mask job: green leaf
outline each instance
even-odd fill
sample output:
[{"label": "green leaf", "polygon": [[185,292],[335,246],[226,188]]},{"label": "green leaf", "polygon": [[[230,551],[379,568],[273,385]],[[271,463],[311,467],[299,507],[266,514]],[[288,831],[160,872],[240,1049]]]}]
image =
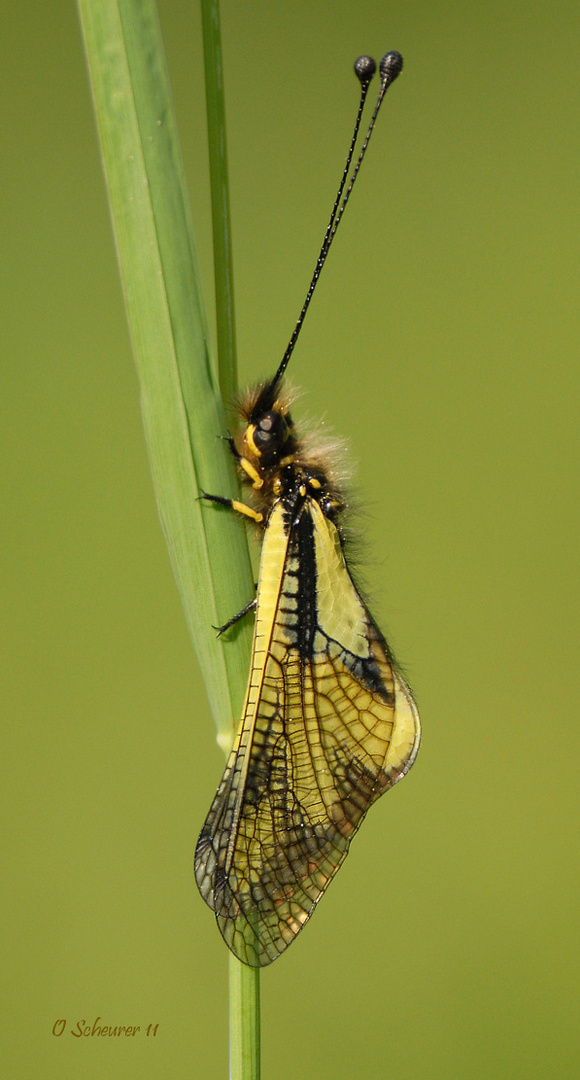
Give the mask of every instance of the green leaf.
[{"label": "green leaf", "polygon": [[226,444],[217,437],[227,431],[217,380],[209,356],[208,335],[190,213],[166,68],[154,0],[78,0],[133,347],[140,381],[145,430],[159,512],[186,617],[219,733],[218,740],[225,749],[231,742],[234,720],[239,714],[247,680],[251,628],[244,619],[222,639],[213,630],[241,609],[253,595],[254,588],[244,526],[233,514],[198,500],[201,492],[236,497],[235,473]]}]

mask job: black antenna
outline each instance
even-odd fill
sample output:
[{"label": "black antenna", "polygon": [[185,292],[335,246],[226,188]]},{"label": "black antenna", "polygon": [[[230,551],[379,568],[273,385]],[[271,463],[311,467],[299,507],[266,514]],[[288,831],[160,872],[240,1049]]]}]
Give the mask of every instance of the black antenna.
[{"label": "black antenna", "polygon": [[369,56],[360,56],[354,64],[355,73],[361,84],[361,96],[352,139],[343,174],[312,279],[301,312],[279,368],[270,385],[270,391],[275,390],[285,371],[302,327],[314,291],[318,281],[330,247],[347,204],[369,143],[379,110],[388,88],[401,71],[403,66],[403,59],[400,53],[393,51],[386,54],[380,62],[379,68],[381,81],[381,87],[366,135],[347,190],[342,198],[354,151],[368,89],[376,70],[376,62]]}]

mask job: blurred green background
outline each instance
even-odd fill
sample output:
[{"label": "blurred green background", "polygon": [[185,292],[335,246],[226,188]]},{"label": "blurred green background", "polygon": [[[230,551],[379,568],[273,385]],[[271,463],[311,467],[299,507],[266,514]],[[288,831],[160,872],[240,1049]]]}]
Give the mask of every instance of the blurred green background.
[{"label": "blurred green background", "polygon": [[[578,577],[578,150],[580,9],[576,3],[314,1],[307,5],[223,0],[222,13],[241,382],[271,373],[280,360],[303,299],[340,174],[358,96],[350,65],[359,53],[400,49],[406,70],[389,94],[376,136],[293,360],[293,379],[306,390],[295,413],[322,417],[353,446],[368,552],[366,580],[378,620],[394,643],[421,706],[425,742],[413,773],[371,812],[336,883],[293,948],[262,976],[265,1077],[501,1080],[578,1077]],[[196,892],[191,865],[195,841],[223,767],[156,515],[75,7],[32,0],[3,7],[2,328],[3,332],[2,715],[4,746],[3,1077],[61,1080],[221,1078],[227,1074],[227,953],[210,914]],[[209,303],[212,279],[199,11],[193,0],[160,0],[159,6]],[[55,1038],[53,1024],[100,1018],[104,1024],[159,1025],[157,1036],[123,1040]]]}]

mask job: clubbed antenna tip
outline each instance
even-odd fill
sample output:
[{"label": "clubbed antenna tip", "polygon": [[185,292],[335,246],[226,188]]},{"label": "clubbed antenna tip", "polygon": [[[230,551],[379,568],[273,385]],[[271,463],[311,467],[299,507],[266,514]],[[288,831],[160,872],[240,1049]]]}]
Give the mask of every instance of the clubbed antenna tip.
[{"label": "clubbed antenna tip", "polygon": [[376,62],[371,56],[363,55],[356,60],[354,66],[354,71],[362,86],[368,87],[376,72]]},{"label": "clubbed antenna tip", "polygon": [[403,67],[403,56],[397,51],[391,51],[384,55],[380,62],[379,68],[382,81],[386,80],[389,84],[393,82],[395,78],[399,75]]},{"label": "clubbed antenna tip", "polygon": [[345,189],[369,86],[376,71],[377,66],[374,59],[366,55],[361,56],[354,62],[354,70],[361,87],[361,95],[351,143],[342,177],[315,269],[301,312],[280,365],[268,388],[268,392],[273,400],[285,371],[294,348],[319,277],[357,177],[371,137],[379,110],[388,88],[400,73],[403,66],[403,57],[398,51],[390,51],[384,55],[379,64],[381,87],[361,150],[346,190]]}]

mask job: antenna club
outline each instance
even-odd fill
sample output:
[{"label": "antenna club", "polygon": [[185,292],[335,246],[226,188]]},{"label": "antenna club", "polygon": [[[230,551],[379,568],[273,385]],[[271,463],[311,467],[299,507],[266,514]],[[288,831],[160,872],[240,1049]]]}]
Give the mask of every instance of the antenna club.
[{"label": "antenna club", "polygon": [[382,81],[389,85],[393,82],[400,73],[403,67],[403,57],[398,51],[392,51],[384,55],[380,62],[379,68]]},{"label": "antenna club", "polygon": [[361,85],[360,99],[351,143],[342,177],[313,275],[306,296],[303,306],[280,365],[274,377],[263,392],[274,398],[287,367],[299,335],[315,289],[332,243],[348,202],[373,132],[378,113],[390,83],[398,76],[403,66],[403,58],[399,52],[392,51],[383,56],[380,65],[381,86],[361,149],[346,189],[353,155],[358,136],[369,85],[376,71],[376,61],[367,55],[360,56],[355,62],[354,71]]},{"label": "antenna club", "polygon": [[376,72],[376,62],[371,56],[363,55],[356,60],[354,66],[354,71],[362,86],[366,88],[370,83]]}]

